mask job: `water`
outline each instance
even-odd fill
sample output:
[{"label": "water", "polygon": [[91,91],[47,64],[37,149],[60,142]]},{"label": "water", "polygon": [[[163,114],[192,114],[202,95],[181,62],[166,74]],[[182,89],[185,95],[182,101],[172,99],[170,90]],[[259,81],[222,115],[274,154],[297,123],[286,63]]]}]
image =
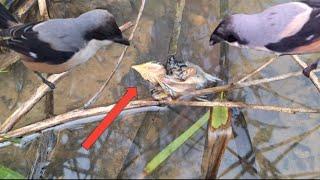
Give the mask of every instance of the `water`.
[{"label": "water", "polygon": [[[189,127],[205,112],[206,108],[173,107],[166,111],[142,113],[124,116],[113,124],[92,148],[90,152],[83,151],[80,144],[97,124],[95,123],[80,128],[64,130],[56,133],[57,143],[49,158],[50,162],[44,174],[44,178],[131,178],[140,176],[146,163],[168,144]],[[319,149],[317,144],[320,134],[317,130],[320,114],[289,114],[251,110],[242,110],[243,118],[241,122],[247,125],[247,131],[242,127],[238,133],[244,134],[231,140],[222,160],[218,175],[224,178],[243,178],[262,177],[266,178],[283,177],[303,178],[312,177],[319,177]],[[147,83],[143,81],[139,75],[130,68],[132,65],[154,60],[164,62],[168,52],[170,37],[173,27],[175,8],[175,1],[167,0],[148,0],[133,42],[124,59],[122,64],[97,104],[104,105],[113,103],[124,93],[127,86],[137,86],[141,99],[150,97]],[[219,0],[187,0],[183,15],[181,33],[178,45],[178,56],[184,59],[200,65],[207,72],[218,74],[221,69],[219,65],[220,47],[208,47],[208,37],[220,19]],[[54,96],[54,114],[60,114],[82,106],[98,89],[113,68],[123,48],[118,44],[101,50],[90,62],[75,69],[57,85]],[[258,104],[297,107],[319,107],[319,94],[309,79],[302,77],[236,90],[229,94],[228,98],[237,101]],[[9,73],[0,73],[0,122],[5,120],[18,106],[34,93],[40,82],[34,74],[18,62]],[[205,131],[201,130],[189,140],[149,177],[162,178],[195,178],[201,176],[201,161],[205,140]],[[130,20],[134,22],[141,1],[116,0],[112,1],[94,0],[83,0],[81,1],[53,1],[49,8],[52,17],[72,17],[94,8],[105,8],[115,15],[119,25]],[[235,80],[261,65],[273,56],[267,53],[230,47],[227,56],[229,60],[229,81]],[[40,141],[38,139],[23,149],[13,146],[0,149],[0,163],[29,177],[35,159]],[[241,12],[252,13],[281,2],[290,2],[287,0],[231,0],[229,4],[229,13],[237,13]],[[282,57],[254,77],[261,78],[302,70],[290,57]],[[15,126],[17,128],[46,118],[43,99]],[[257,173],[251,171],[238,163],[239,159],[230,152],[233,150],[242,156],[250,152],[254,158],[254,167]],[[310,55],[302,57],[309,63],[313,61],[318,55]],[[0,64],[7,61],[9,54],[1,57]],[[252,149],[250,149],[250,141],[246,138],[248,134],[252,143]],[[124,34],[129,35],[130,30]]]}]

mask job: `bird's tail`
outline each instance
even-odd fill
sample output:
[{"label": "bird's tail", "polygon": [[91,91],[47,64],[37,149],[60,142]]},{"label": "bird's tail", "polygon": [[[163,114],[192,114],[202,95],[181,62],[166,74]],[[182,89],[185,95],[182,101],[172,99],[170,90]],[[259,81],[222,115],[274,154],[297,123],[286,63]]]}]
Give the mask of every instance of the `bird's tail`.
[{"label": "bird's tail", "polygon": [[0,29],[6,29],[16,24],[18,24],[18,22],[13,16],[6,8],[5,6],[0,3]]}]

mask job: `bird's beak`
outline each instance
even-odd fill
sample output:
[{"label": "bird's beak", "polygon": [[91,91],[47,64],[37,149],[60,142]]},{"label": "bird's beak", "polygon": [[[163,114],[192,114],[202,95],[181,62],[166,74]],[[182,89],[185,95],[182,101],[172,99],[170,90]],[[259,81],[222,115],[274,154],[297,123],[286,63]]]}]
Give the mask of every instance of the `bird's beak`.
[{"label": "bird's beak", "polygon": [[210,38],[209,44],[210,46],[214,46],[216,44],[221,42],[222,40],[220,37],[213,33]]},{"label": "bird's beak", "polygon": [[130,43],[128,39],[123,37],[119,38],[116,38],[112,40],[116,43],[122,44],[128,46],[130,45]]}]

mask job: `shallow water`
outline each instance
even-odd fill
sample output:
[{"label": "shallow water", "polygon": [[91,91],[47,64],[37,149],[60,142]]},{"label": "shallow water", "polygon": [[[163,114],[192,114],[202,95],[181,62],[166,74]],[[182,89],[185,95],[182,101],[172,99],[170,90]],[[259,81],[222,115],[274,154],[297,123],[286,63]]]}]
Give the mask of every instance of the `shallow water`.
[{"label": "shallow water", "polygon": [[[118,119],[102,136],[89,152],[82,149],[81,144],[97,123],[78,128],[68,129],[55,133],[57,141],[44,175],[45,178],[130,178],[139,177],[146,163],[168,144],[194,123],[207,109],[203,108],[173,107],[166,111],[131,114]],[[222,160],[218,175],[224,178],[264,178],[287,177],[297,178],[320,177],[319,164],[320,153],[318,141],[320,134],[317,130],[320,114],[289,114],[245,109],[237,113],[243,113],[244,117],[241,122],[247,124],[247,131],[243,127],[238,131],[241,135],[231,140]],[[152,60],[164,62],[167,55],[173,26],[176,3],[170,0],[148,0],[145,9],[131,46],[126,54],[122,64],[97,104],[104,105],[114,103],[125,91],[125,87],[137,85],[140,99],[150,97],[148,86],[137,73],[130,69],[131,65],[138,64]],[[184,59],[200,65],[207,72],[218,74],[222,70],[219,66],[220,50],[218,46],[212,48],[208,46],[209,35],[220,20],[220,6],[218,0],[186,0],[178,46],[178,56]],[[57,85],[54,95],[54,114],[60,114],[81,107],[96,91],[102,84],[113,68],[124,47],[115,44],[110,47],[100,50],[96,56],[87,63],[75,69]],[[229,94],[228,99],[248,103],[297,107],[319,107],[319,94],[311,81],[301,76],[277,82],[236,90]],[[16,108],[33,94],[40,83],[36,76],[21,64],[18,63],[12,67],[10,72],[0,74],[0,122],[4,121]],[[201,176],[201,162],[205,141],[205,131],[201,130],[189,140],[155,171],[150,177],[159,178],[196,178]],[[72,17],[94,8],[105,8],[115,15],[119,25],[130,20],[134,22],[141,2],[137,0],[115,0],[109,1],[97,0],[52,1],[49,8],[51,17]],[[271,58],[272,54],[250,50],[230,47],[227,56],[229,63],[228,81],[236,80],[258,67]],[[29,177],[35,158],[40,139],[21,149],[13,146],[0,149],[0,163]],[[281,2],[290,2],[287,0],[231,0],[229,4],[229,13],[237,13],[241,12],[252,13]],[[282,57],[254,77],[261,78],[302,70],[290,57]],[[44,98],[14,127],[16,128],[45,119]],[[231,153],[232,150],[243,156],[253,150],[253,165],[258,173],[252,172],[239,163],[239,159]],[[302,57],[309,63],[318,55],[310,55]],[[6,60],[7,56],[0,59],[0,65]],[[251,140],[245,139],[246,131]],[[250,150],[250,140],[254,146]],[[130,30],[124,34],[129,35]]]}]

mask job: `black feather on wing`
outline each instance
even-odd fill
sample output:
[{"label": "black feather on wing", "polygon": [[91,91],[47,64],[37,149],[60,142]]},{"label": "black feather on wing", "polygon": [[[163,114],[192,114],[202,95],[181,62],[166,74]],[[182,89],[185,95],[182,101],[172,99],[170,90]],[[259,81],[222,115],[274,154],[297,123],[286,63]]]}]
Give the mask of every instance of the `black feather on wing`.
[{"label": "black feather on wing", "polygon": [[320,1],[318,0],[302,0],[301,2],[306,4],[310,6],[310,7],[319,8],[320,8]]},{"label": "black feather on wing", "polygon": [[61,64],[65,62],[73,56],[77,52],[63,51],[59,51],[52,48],[49,44],[38,39],[38,33],[32,29],[37,23],[30,23],[27,24],[15,26],[1,32],[0,36],[2,36],[1,45],[6,47],[31,58],[35,62],[45,62],[49,64]]},{"label": "black feather on wing", "polygon": [[[276,52],[283,53],[289,53],[293,50],[300,47],[308,45],[320,39],[320,30],[319,32],[320,26],[320,9],[316,8],[312,12],[309,19],[304,25],[300,31],[293,35],[282,39],[281,41],[274,43],[272,43],[265,45],[266,48]],[[319,4],[320,6],[320,1]]]},{"label": "black feather on wing", "polygon": [[10,13],[6,8],[7,7],[3,6],[0,2],[0,27],[1,29],[5,29],[10,27],[15,24],[18,24],[18,22]]}]

